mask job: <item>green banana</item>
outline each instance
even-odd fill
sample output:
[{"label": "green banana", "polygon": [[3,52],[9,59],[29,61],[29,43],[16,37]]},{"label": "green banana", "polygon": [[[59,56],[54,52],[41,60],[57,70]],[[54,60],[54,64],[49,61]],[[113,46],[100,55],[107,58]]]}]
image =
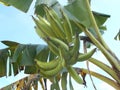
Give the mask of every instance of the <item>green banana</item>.
[{"label": "green banana", "polygon": [[62,90],[67,90],[67,72],[63,72],[62,75],[61,82]]},{"label": "green banana", "polygon": [[49,40],[57,45],[57,48],[59,46],[64,48],[65,50],[69,50],[69,47],[66,43],[59,39],[53,37],[49,37]]},{"label": "green banana", "polygon": [[55,55],[59,55],[59,51],[58,47],[47,38],[45,38],[45,40],[47,43],[49,48]]},{"label": "green banana", "polygon": [[68,62],[68,64],[72,65],[76,63],[78,60],[78,58],[79,52],[77,52],[74,54],[73,55]]},{"label": "green banana", "polygon": [[56,37],[55,33],[54,35],[52,28],[51,30],[51,26],[49,22],[40,16],[38,18],[40,19],[38,20],[33,17],[33,19],[40,31],[44,34],[46,35],[44,36],[51,36]]},{"label": "green banana", "polygon": [[72,55],[77,52],[78,53],[79,52],[80,44],[79,36],[76,32],[74,40],[74,45],[72,49],[70,51],[71,56]]},{"label": "green banana", "polygon": [[58,66],[51,70],[46,70],[40,69],[40,72],[44,77],[49,78],[56,76],[63,68],[63,66],[64,62],[63,64],[64,60],[60,60],[59,64],[57,65]]},{"label": "green banana", "polygon": [[60,18],[53,8],[46,7],[43,9],[47,12],[51,12],[49,13],[52,14],[53,19],[54,18],[59,22],[61,22]]},{"label": "green banana", "polygon": [[53,30],[56,35],[57,36],[62,39],[66,39],[64,38],[65,36],[65,34],[64,34],[62,25],[60,19],[57,15],[54,10],[50,9],[48,11],[48,8],[45,9],[47,18],[50,23],[52,28],[53,28]]},{"label": "green banana", "polygon": [[82,84],[83,84],[83,81],[77,73],[74,68],[70,65],[66,67],[70,75],[77,83]]},{"label": "green banana", "polygon": [[78,59],[78,61],[81,61],[79,62],[87,60],[95,53],[96,49],[96,48],[92,50],[87,53],[81,54],[79,54]]},{"label": "green banana", "polygon": [[64,59],[65,61],[66,64],[67,62],[67,65],[71,57],[69,51],[64,49],[63,47],[59,47],[59,52],[61,59]]},{"label": "green banana", "polygon": [[66,35],[66,38],[69,43],[72,41],[73,32],[72,31],[72,27],[70,22],[67,16],[64,12],[64,11],[61,10],[62,15],[63,19],[62,17],[63,23],[64,31]]},{"label": "green banana", "polygon": [[36,32],[41,38],[45,38],[46,37],[45,34],[42,33],[40,29],[39,31],[39,28],[36,26],[35,25]]},{"label": "green banana", "polygon": [[54,68],[58,65],[60,60],[58,58],[53,60],[52,60],[49,62],[43,62],[39,60],[35,59],[36,62],[39,68],[45,70],[50,70]]},{"label": "green banana", "polygon": [[79,52],[80,43],[79,36],[80,35],[76,34],[74,40],[74,45],[70,51],[71,59],[70,57],[69,64],[72,65],[76,63],[78,58]]}]

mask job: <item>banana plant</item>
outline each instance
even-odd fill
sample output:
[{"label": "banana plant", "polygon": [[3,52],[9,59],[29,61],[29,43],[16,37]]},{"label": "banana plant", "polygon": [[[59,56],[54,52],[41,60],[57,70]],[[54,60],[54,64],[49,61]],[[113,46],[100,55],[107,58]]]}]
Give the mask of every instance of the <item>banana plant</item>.
[{"label": "banana plant", "polygon": [[[46,45],[28,45],[10,41],[3,41],[1,42],[8,46],[9,47],[1,50],[0,51],[0,76],[10,76],[13,67],[14,75],[18,75],[19,71],[24,70],[24,73],[30,74],[34,74],[30,80],[31,81],[24,79],[19,81],[17,87],[18,89],[22,88],[26,89],[31,88],[31,86],[36,90],[37,90],[37,84],[35,84],[39,81],[43,89],[47,88],[46,80],[48,79],[52,82],[51,86],[51,90],[55,89],[60,90],[60,86],[59,83],[61,80],[61,88],[66,90],[67,88],[67,82],[69,82],[69,89],[73,90],[74,86],[73,88],[71,78],[72,78],[78,83],[82,85],[86,85],[86,81],[85,80],[86,74],[88,74],[97,78],[107,83],[113,87],[117,90],[119,90],[120,86],[120,61],[108,46],[102,37],[102,33],[106,27],[102,25],[110,16],[105,14],[99,13],[91,10],[90,5],[90,0],[68,0],[69,3],[65,6],[61,7],[57,0],[36,0],[35,7],[35,11],[36,17],[32,17],[36,25],[35,27],[36,33],[47,43],[47,47]],[[11,0],[0,0],[3,4],[7,6],[11,6],[11,5],[24,12],[28,11],[33,1],[31,0],[22,1],[18,0],[17,1]],[[87,68],[87,69],[79,67],[74,67],[72,66],[78,62],[84,62],[82,61],[90,62],[94,64],[100,68],[104,71],[110,76],[112,77],[112,79],[105,76],[98,72],[92,71]],[[98,49],[99,49],[106,58],[110,64],[111,65],[108,65],[104,63],[97,59],[91,57],[96,52],[96,48]],[[80,49],[81,45],[81,40],[82,40],[86,43],[86,41],[89,45],[93,45],[96,47],[95,49],[91,50],[92,51],[87,52],[87,48],[85,45],[84,49],[84,53],[81,53],[79,49]],[[6,68],[7,63],[9,60],[9,69]],[[87,36],[81,36],[82,31]],[[69,76],[69,80],[67,80],[68,74]],[[26,85],[24,81],[28,82]],[[9,72],[8,74],[5,72]],[[91,80],[92,82],[92,77]],[[94,83],[93,84],[95,87]],[[18,86],[21,85],[23,86]],[[25,86],[27,87],[22,87]]]}]

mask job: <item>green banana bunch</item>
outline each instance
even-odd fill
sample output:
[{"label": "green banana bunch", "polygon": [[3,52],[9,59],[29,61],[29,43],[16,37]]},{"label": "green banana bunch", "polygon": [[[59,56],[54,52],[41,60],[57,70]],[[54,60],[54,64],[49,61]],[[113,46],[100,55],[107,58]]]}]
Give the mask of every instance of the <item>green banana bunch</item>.
[{"label": "green banana bunch", "polygon": [[72,35],[73,37],[72,27],[70,22],[66,14],[61,10],[63,23],[64,30],[66,37],[66,38],[69,43],[72,42]]},{"label": "green banana bunch", "polygon": [[[49,22],[45,19],[43,17],[40,16],[38,16],[39,19],[37,19],[33,17],[34,22],[36,23],[37,26],[37,29],[36,29],[38,33],[38,30],[40,30],[41,33],[43,34],[40,34],[40,35],[42,35],[42,37],[47,37],[48,36],[56,37],[55,33],[53,32],[52,28]],[[43,35],[45,35],[43,36]],[[39,34],[38,34],[39,35]],[[40,37],[41,37],[41,36]]]},{"label": "green banana bunch", "polygon": [[56,68],[60,61],[57,57],[56,59],[52,60],[49,62],[43,62],[39,60],[35,59],[35,61],[39,68],[45,70],[50,70]]},{"label": "green banana bunch", "polygon": [[84,83],[82,79],[80,78],[79,73],[78,75],[74,68],[70,65],[66,67],[70,75],[77,83],[82,84]]},{"label": "green banana bunch", "polygon": [[69,60],[69,64],[72,65],[76,63],[78,58],[80,45],[79,35],[77,34],[76,33],[74,40],[74,45],[70,51],[71,59]]},{"label": "green banana bunch", "polygon": [[60,60],[57,66],[54,68],[50,70],[46,70],[40,69],[40,72],[44,77],[49,78],[53,77],[60,73],[61,69],[62,70],[64,66],[64,60]]},{"label": "green banana bunch", "polygon": [[78,61],[81,61],[79,62],[87,60],[95,53],[96,49],[96,48],[92,50],[87,53],[81,54],[79,54],[78,59]]},{"label": "green banana bunch", "polygon": [[64,38],[65,36],[65,35],[63,31],[64,31],[63,28],[62,24],[60,19],[54,10],[50,9],[48,9],[47,7],[45,8],[47,20],[50,22],[51,26],[52,27],[54,32],[58,38],[63,39],[66,39]]}]

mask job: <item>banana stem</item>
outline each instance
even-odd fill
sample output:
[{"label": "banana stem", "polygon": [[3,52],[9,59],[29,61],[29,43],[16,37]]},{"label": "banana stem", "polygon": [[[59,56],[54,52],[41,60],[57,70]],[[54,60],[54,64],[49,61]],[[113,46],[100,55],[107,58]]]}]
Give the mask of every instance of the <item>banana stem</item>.
[{"label": "banana stem", "polygon": [[[87,59],[86,63],[88,71],[88,74],[91,80],[93,86],[95,90],[97,90],[96,86],[95,86],[94,82],[90,73],[89,62]],[[86,39],[85,41],[84,39],[83,43],[84,53],[88,53],[87,52]]]},{"label": "banana stem", "polygon": [[118,68],[116,69],[120,71],[120,66],[116,59],[104,48],[98,40],[96,40],[96,39],[86,28],[84,31],[89,37],[92,41],[93,43],[94,41],[94,43],[101,51],[110,63],[112,66]]},{"label": "banana stem", "polygon": [[89,0],[84,0],[86,1],[86,5],[90,18],[90,20],[95,31],[97,36],[97,38],[102,45],[103,45],[105,49],[109,50],[109,49],[108,45],[107,45],[102,37],[96,22],[90,7]]},{"label": "banana stem", "polygon": [[90,17],[90,20],[95,31],[96,32],[97,38],[101,44],[102,45],[103,45],[106,50],[108,50],[109,53],[115,58],[116,58],[116,60],[120,63],[118,58],[116,56],[111,50],[102,37],[101,33],[100,32],[94,17],[93,13],[91,12],[90,3],[89,5],[89,0],[85,0],[86,2],[87,9]]},{"label": "banana stem", "polygon": [[89,29],[85,28],[81,25],[75,22],[82,31],[88,36],[89,36],[89,37],[94,44],[98,47],[107,59],[113,67],[119,71],[120,71],[120,66],[116,59],[105,49],[101,43],[97,40],[96,39],[88,30]]}]

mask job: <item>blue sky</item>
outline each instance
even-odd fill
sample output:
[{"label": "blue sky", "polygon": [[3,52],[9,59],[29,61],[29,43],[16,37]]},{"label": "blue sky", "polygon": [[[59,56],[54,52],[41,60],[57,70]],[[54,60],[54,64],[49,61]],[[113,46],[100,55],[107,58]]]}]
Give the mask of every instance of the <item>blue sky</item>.
[{"label": "blue sky", "polygon": [[[16,41],[22,43],[28,44],[32,43],[36,44],[44,44],[44,43],[38,36],[35,32],[34,27],[34,22],[32,20],[31,15],[33,14],[34,8],[32,7],[30,11],[27,14],[20,11],[12,7],[7,7],[3,5],[0,4],[0,41],[5,40],[9,40]],[[107,14],[111,15],[110,19],[108,19],[108,21],[104,24],[106,25],[108,30],[106,32],[103,36],[105,40],[109,46],[115,53],[119,58],[120,50],[120,45],[119,41],[115,41],[114,38],[115,34],[116,35],[120,28],[119,15],[120,17],[119,7],[120,1],[118,0],[92,0],[92,10]],[[104,89],[114,90],[106,84],[96,79],[95,80],[96,85],[98,88],[98,90],[106,90]],[[80,88],[78,84],[77,85],[74,81],[75,87],[79,87],[74,90],[80,90],[80,89],[81,88],[81,90],[94,90],[92,87],[90,80],[88,80],[89,77],[87,77],[88,82],[88,88],[81,87]],[[5,78],[5,77],[0,79],[0,88],[4,86],[6,82],[10,83],[13,79],[14,78],[13,76],[10,78]],[[97,52],[95,57],[100,58],[103,60],[105,60],[105,58],[98,52]],[[91,69],[97,70],[97,68],[95,66],[91,65]],[[7,47],[0,43],[0,49],[3,48]],[[16,76],[16,79],[19,79],[23,74]],[[63,0],[59,0],[61,1],[62,4],[63,2]],[[82,64],[77,64],[80,65]],[[97,57],[98,56],[100,57]]]}]

